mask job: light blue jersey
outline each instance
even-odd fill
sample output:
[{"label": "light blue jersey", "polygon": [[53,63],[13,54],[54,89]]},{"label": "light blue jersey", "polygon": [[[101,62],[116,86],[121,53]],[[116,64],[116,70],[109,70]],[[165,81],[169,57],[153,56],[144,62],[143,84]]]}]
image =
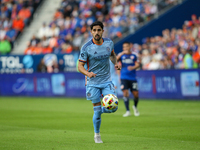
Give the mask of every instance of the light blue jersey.
[{"label": "light blue jersey", "polygon": [[87,70],[96,74],[97,74],[96,77],[92,77],[92,78],[87,77],[87,85],[101,84],[107,82],[111,81],[110,68],[109,60],[110,58],[111,53],[114,49],[114,42],[107,38],[103,38],[103,43],[100,45],[95,44],[92,39],[82,46],[79,58],[79,61],[84,62],[87,64]]},{"label": "light blue jersey", "polygon": [[92,78],[87,77],[86,95],[87,99],[88,100],[92,100],[92,103],[96,103],[100,102],[100,98],[101,94],[105,95],[110,94],[115,94],[115,91],[114,86],[111,80],[110,65],[110,57],[111,53],[114,49],[114,44],[111,40],[107,38],[103,38],[103,43],[100,45],[95,44],[92,39],[82,46],[80,54],[79,59],[80,62],[84,62],[88,65],[83,67],[87,70],[96,74],[96,77],[90,77]]}]

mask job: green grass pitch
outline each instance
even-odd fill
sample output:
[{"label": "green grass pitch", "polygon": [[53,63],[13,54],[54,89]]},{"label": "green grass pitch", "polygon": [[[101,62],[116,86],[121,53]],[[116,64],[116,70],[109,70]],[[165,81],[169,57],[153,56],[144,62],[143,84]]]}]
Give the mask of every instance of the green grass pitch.
[{"label": "green grass pitch", "polygon": [[[85,100],[85,98],[81,99],[67,98],[52,98],[6,97],[0,97],[0,150],[108,150],[179,150],[200,150],[200,101],[160,100],[140,100],[139,105],[140,117],[131,116],[126,118],[121,117],[125,112],[125,108],[122,100],[119,101],[119,107],[118,111],[112,114],[102,114],[101,135],[104,144],[95,144],[93,138],[94,134],[92,121],[93,109],[91,102]],[[133,100],[129,102],[133,105]]]}]

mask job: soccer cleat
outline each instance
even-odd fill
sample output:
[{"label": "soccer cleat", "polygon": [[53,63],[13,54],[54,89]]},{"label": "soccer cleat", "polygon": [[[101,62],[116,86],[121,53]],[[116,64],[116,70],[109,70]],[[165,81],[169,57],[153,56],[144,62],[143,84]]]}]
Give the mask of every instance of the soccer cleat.
[{"label": "soccer cleat", "polygon": [[139,116],[140,114],[136,107],[133,105],[134,114],[135,116]]},{"label": "soccer cleat", "polygon": [[130,111],[126,111],[126,112],[123,116],[123,117],[127,117],[131,115]]},{"label": "soccer cleat", "polygon": [[99,135],[95,136],[94,135],[94,139],[95,143],[103,143],[102,139],[101,141],[101,136]]}]

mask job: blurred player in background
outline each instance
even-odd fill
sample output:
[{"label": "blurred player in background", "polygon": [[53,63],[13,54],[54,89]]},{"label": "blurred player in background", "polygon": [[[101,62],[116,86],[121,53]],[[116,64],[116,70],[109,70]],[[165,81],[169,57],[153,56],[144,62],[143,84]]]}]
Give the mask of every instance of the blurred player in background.
[{"label": "blurred player in background", "polygon": [[[120,67],[117,62],[116,55],[114,51],[114,44],[110,39],[106,38],[102,38],[103,32],[104,32],[103,28],[104,26],[102,22],[98,21],[92,23],[90,27],[93,38],[86,43],[82,46],[79,58],[78,69],[81,73],[87,76],[86,89],[86,94],[87,100],[91,100],[93,105],[94,113],[93,118],[94,134],[95,132],[94,139],[95,143],[103,143],[100,136],[101,114],[104,113],[110,113],[114,112],[118,109],[117,108],[113,110],[108,110],[101,106],[101,104],[100,97],[102,93],[104,96],[108,94],[112,94],[116,95],[115,91],[114,86],[111,80],[109,59],[110,60],[111,60],[113,64],[114,64],[116,69],[120,69]],[[87,71],[84,66],[87,62]]]},{"label": "blurred player in background", "polygon": [[116,94],[116,96],[121,95],[122,95],[122,92],[120,88],[120,70],[118,70],[116,69],[114,64],[110,61],[110,66],[111,78],[115,88]]},{"label": "blurred player in background", "polygon": [[131,115],[129,108],[129,90],[130,90],[134,97],[134,103],[133,107],[134,113],[135,116],[139,116],[139,111],[137,110],[138,100],[139,102],[138,86],[136,78],[136,69],[140,67],[138,60],[137,62],[137,57],[136,55],[131,53],[130,43],[128,42],[124,42],[123,45],[123,51],[117,55],[117,60],[121,62],[122,66],[121,73],[120,79],[121,77],[121,88],[123,92],[123,98],[126,109],[126,113],[122,116],[125,117],[127,117]]}]

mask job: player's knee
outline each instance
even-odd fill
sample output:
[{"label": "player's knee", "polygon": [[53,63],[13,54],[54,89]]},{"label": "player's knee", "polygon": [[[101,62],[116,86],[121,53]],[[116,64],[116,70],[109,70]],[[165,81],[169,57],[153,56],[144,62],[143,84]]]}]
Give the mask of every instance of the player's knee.
[{"label": "player's knee", "polygon": [[138,99],[139,95],[137,91],[134,91],[133,94],[136,99],[137,97]]},{"label": "player's knee", "polygon": [[123,96],[125,97],[129,97],[129,94],[128,93],[124,93]]},{"label": "player's knee", "polygon": [[101,104],[100,99],[98,100],[92,100],[95,101],[100,101],[98,102],[93,103],[93,107],[101,106]]},{"label": "player's knee", "polygon": [[126,91],[123,91],[123,96],[125,97],[129,97],[129,93],[126,89]]}]

